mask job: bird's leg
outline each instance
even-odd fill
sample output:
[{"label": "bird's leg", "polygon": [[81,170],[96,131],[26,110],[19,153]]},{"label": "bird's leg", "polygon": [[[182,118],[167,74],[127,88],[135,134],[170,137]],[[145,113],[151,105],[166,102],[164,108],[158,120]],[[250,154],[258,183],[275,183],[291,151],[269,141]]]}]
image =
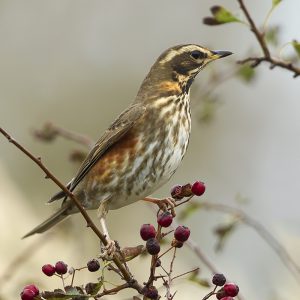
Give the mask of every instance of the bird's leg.
[{"label": "bird's leg", "polygon": [[161,210],[166,211],[168,210],[168,207],[170,207],[171,213],[174,218],[176,216],[175,209],[176,203],[174,199],[170,197],[169,197],[162,199],[150,197],[144,197],[146,198],[142,199],[144,201],[153,203],[157,205]]},{"label": "bird's leg", "polygon": [[103,251],[101,255],[99,255],[103,258],[111,258],[114,254],[116,251],[116,245],[115,241],[110,238],[107,227],[106,220],[105,220],[108,210],[105,202],[104,202],[102,203],[101,203],[98,209],[98,216],[102,230],[102,231],[105,236],[107,241],[107,245],[105,246]]}]

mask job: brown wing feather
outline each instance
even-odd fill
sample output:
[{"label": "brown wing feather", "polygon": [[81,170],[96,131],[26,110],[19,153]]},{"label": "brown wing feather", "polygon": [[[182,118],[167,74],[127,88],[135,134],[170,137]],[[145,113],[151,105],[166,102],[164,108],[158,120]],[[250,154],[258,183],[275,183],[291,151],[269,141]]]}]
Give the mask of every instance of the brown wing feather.
[{"label": "brown wing feather", "polygon": [[[68,185],[69,190],[73,192],[74,188],[75,188],[94,165],[101,157],[107,150],[110,147],[120,139],[135,123],[144,113],[146,109],[145,107],[139,104],[134,104],[122,113],[105,132],[102,136],[97,142],[84,161],[78,171],[75,177]],[[66,196],[64,192],[62,190],[56,194],[48,201],[49,203],[62,198]]]}]

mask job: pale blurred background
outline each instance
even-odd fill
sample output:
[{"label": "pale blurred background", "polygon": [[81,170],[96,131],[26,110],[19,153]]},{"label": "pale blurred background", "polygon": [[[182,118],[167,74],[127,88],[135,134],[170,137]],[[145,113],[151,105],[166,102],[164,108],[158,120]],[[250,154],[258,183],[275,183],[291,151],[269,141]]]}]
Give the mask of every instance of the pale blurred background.
[{"label": "pale blurred background", "polygon": [[[214,69],[223,71],[231,68],[235,60],[245,58],[249,49],[261,53],[251,32],[241,25],[231,24],[218,27],[209,27],[202,24],[202,18],[210,14],[209,7],[217,3],[238,12],[237,1],[191,1],[137,1],[85,1],[81,0],[23,1],[0,1],[0,111],[1,125],[36,155],[65,183],[71,178],[77,167],[67,159],[70,151],[81,146],[59,138],[50,145],[34,140],[31,131],[49,121],[68,129],[84,133],[96,139],[119,113],[133,100],[140,84],[152,63],[165,48],[182,43],[197,43],[217,49],[229,50],[235,53],[231,60],[217,62]],[[266,64],[257,69],[258,73],[255,82],[249,85],[235,79],[226,82],[215,90],[219,100],[210,123],[199,123],[201,103],[197,93],[192,93],[195,102],[200,104],[195,106],[190,147],[181,167],[168,184],[154,195],[167,196],[172,185],[202,179],[207,185],[205,200],[235,205],[238,194],[249,200],[242,208],[254,218],[260,221],[287,249],[296,262],[300,265],[300,206],[299,202],[300,142],[300,79],[293,79],[291,73],[278,69],[270,71]],[[21,241],[21,236],[49,215],[55,208],[43,205],[57,189],[29,159],[1,137],[0,176],[1,223],[0,277],[12,260],[32,243],[40,244],[22,267],[11,266],[11,279],[0,279],[0,299],[16,299],[25,283],[35,282],[42,290],[61,286],[59,280],[45,277],[40,270],[43,264],[63,260],[77,268],[99,253],[98,243],[79,215],[71,219],[63,232],[56,227],[49,238],[35,237]],[[193,238],[219,270],[238,283],[245,299],[299,300],[299,284],[269,247],[252,229],[242,226],[235,232],[221,253],[214,253],[216,238],[212,233],[214,226],[230,217],[223,214],[202,211],[193,215],[186,223],[191,229]],[[134,245],[140,243],[139,228],[141,224],[155,221],[152,211],[142,202],[108,214],[108,221],[113,237],[123,245]],[[294,39],[300,40],[300,1],[290,0],[282,3],[274,13],[270,23],[281,25],[280,39],[283,44]],[[210,273],[189,249],[181,249],[176,262],[178,274],[200,265],[202,278],[210,278]],[[182,279],[177,282],[178,299],[201,299],[207,291]],[[245,1],[256,21],[261,24],[271,5],[272,0],[258,1]],[[148,272],[149,259],[138,260],[132,264],[141,283]],[[208,78],[209,70],[198,75],[194,88]],[[111,299],[122,299],[133,293],[121,293]],[[88,281],[78,276],[78,284]]]}]

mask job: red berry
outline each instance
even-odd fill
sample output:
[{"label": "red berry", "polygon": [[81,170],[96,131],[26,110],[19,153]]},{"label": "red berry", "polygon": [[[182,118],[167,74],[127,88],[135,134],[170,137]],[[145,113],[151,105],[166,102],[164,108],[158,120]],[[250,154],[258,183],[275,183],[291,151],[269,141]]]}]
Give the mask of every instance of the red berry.
[{"label": "red berry", "polygon": [[227,296],[220,299],[221,300],[233,300],[235,299],[229,296]]},{"label": "red berry", "polygon": [[239,290],[239,288],[236,284],[232,283],[226,283],[223,288],[224,288],[225,293],[229,296],[234,297],[238,294]]},{"label": "red berry", "polygon": [[24,289],[20,295],[22,300],[33,300],[35,296],[36,296],[34,291],[30,289]]},{"label": "red berry", "polygon": [[222,274],[215,274],[212,279],[212,283],[216,285],[217,286],[223,286],[225,284],[226,280],[225,276]]},{"label": "red berry", "polygon": [[68,265],[62,261],[58,261],[55,265],[55,270],[57,274],[61,275],[66,274],[68,269]]},{"label": "red berry", "polygon": [[158,224],[163,227],[169,227],[171,224],[173,220],[173,218],[170,212],[166,211],[167,212],[164,212],[158,216],[157,221]]},{"label": "red berry", "polygon": [[56,272],[54,271],[56,271],[54,266],[50,264],[45,264],[44,266],[43,264],[42,271],[42,272],[46,275],[50,277],[51,276]]},{"label": "red berry", "polygon": [[143,289],[143,293],[146,298],[153,299],[157,299],[158,297],[158,293],[157,289],[153,286],[148,286],[150,287],[146,287]]},{"label": "red berry", "polygon": [[93,259],[89,261],[88,260],[87,266],[89,271],[91,272],[95,272],[99,270],[100,268],[100,264],[98,260],[94,259]]},{"label": "red berry", "polygon": [[193,183],[191,190],[192,191],[194,195],[199,196],[201,196],[205,191],[205,186],[203,182],[197,181]]},{"label": "red berry", "polygon": [[146,248],[149,254],[154,255],[158,254],[160,251],[160,245],[157,239],[153,238],[151,238],[147,240],[146,244]]},{"label": "red berry", "polygon": [[154,226],[150,224],[143,224],[140,229],[140,235],[143,240],[146,241],[151,238],[154,238],[156,235],[156,230]]},{"label": "red berry", "polygon": [[175,185],[171,190],[170,192],[172,197],[172,198],[177,199],[179,200],[183,198],[183,196],[181,194],[182,190],[182,186],[180,185]]},{"label": "red berry", "polygon": [[39,295],[39,289],[33,284],[29,284],[31,285],[26,285],[23,290],[28,289],[32,290],[34,292],[35,296]]},{"label": "red berry", "polygon": [[189,238],[190,234],[190,229],[188,227],[184,226],[178,226],[175,230],[174,235],[175,239],[181,242],[185,242]]}]

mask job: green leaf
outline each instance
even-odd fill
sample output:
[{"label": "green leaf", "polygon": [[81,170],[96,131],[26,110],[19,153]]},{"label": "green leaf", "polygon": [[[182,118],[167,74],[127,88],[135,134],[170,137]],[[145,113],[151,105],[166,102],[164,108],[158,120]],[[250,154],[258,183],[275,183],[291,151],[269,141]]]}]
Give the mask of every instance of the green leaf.
[{"label": "green leaf", "polygon": [[238,224],[238,220],[233,220],[228,223],[219,225],[214,229],[214,233],[217,237],[218,238],[215,250],[218,251],[222,250],[227,240],[232,234],[236,228],[237,224]]},{"label": "green leaf", "polygon": [[86,284],[85,289],[86,293],[92,295],[96,295],[100,289],[102,287],[103,283],[101,280],[100,282],[94,283],[91,282]]},{"label": "green leaf", "polygon": [[188,280],[197,284],[203,287],[210,287],[210,282],[208,280],[200,278],[199,275],[199,271],[198,271],[191,273],[191,274],[188,278]]},{"label": "green leaf", "polygon": [[274,26],[270,28],[269,28],[265,34],[265,40],[270,44],[274,46],[278,46],[279,42],[279,37],[278,39],[279,31],[279,26]]},{"label": "green leaf", "polygon": [[236,17],[228,10],[221,6],[214,6],[210,8],[212,15],[212,17],[207,17],[203,18],[203,22],[204,24],[212,26],[213,25],[219,25],[227,23],[236,22],[241,22],[241,20],[240,20]]},{"label": "green leaf", "polygon": [[240,20],[233,15],[230,11],[221,6],[214,6],[210,8],[213,15],[217,21],[223,24],[224,23],[236,22],[240,22]]},{"label": "green leaf", "polygon": [[272,4],[273,8],[275,7],[283,1],[281,0],[272,0]]},{"label": "green leaf", "polygon": [[238,77],[245,82],[248,83],[254,80],[255,78],[256,73],[254,69],[250,66],[245,64],[240,67],[237,73]]},{"label": "green leaf", "polygon": [[300,42],[296,41],[298,40],[293,40],[292,43],[292,45],[298,56],[300,59]]},{"label": "green leaf", "polygon": [[76,300],[83,299],[87,299],[90,297],[87,295],[83,295],[82,292],[81,288],[77,287],[66,287],[66,292],[62,291],[64,290],[57,289],[52,292],[50,291],[46,291],[42,293],[42,297],[45,299],[50,300],[62,300],[71,299]]}]

